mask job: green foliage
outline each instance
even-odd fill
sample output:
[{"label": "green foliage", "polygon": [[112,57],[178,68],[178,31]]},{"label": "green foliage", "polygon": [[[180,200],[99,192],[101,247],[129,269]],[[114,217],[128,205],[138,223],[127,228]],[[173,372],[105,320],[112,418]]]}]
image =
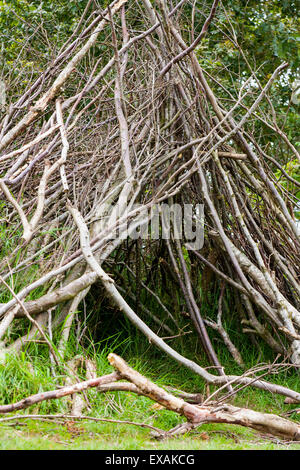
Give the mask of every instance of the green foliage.
[{"label": "green foliage", "polygon": [[50,0],[41,1],[37,0],[0,0],[0,28],[1,32],[0,49],[0,56],[1,76],[9,85],[8,100],[13,99],[22,94],[26,89],[44,70],[58,54],[59,49],[68,39],[76,27],[86,6],[88,0],[60,0],[56,1]]},{"label": "green foliage", "polygon": [[[279,170],[274,174],[279,181],[282,186],[299,201],[300,197],[300,193],[299,186],[285,178],[284,175],[282,178],[282,174]],[[294,159],[287,163],[284,167],[285,172],[296,181],[300,184],[300,165],[298,160]],[[299,203],[294,212],[294,214],[297,219],[300,219],[300,208]]]},{"label": "green foliage", "polygon": [[[288,62],[288,68],[275,80],[269,93],[276,115],[278,127],[283,130],[289,139],[293,136],[298,135],[299,121],[299,107],[291,102],[292,88],[294,82],[299,76],[299,22],[297,2],[291,1],[284,2],[277,0],[264,0],[259,2],[250,0],[235,0],[223,5],[219,5],[216,17],[210,28],[209,33],[196,49],[198,59],[204,70],[220,83],[221,87],[216,85],[215,81],[210,78],[210,84],[226,107],[230,106],[230,102],[237,99],[240,88],[254,72],[261,85],[265,85],[276,68],[283,62]],[[258,141],[267,152],[272,148],[272,153],[276,147],[276,159],[284,164],[289,160],[289,150],[267,126],[257,119],[249,126],[249,131],[259,137]],[[243,101],[244,109],[253,103],[253,96],[260,91],[256,81],[253,76],[248,86],[248,94]],[[199,32],[206,16],[199,2],[199,7],[196,11],[195,20],[195,31]],[[269,112],[269,104],[263,100],[257,113],[263,119]],[[241,107],[237,112],[242,117],[244,111]]]},{"label": "green foliage", "polygon": [[[245,62],[239,55],[235,45],[230,40],[233,30],[238,43],[245,53],[249,61],[260,68],[257,72],[258,77],[263,80],[283,61],[288,61],[289,67],[290,79],[296,78],[299,67],[299,61],[298,10],[295,2],[287,2],[288,6],[284,7],[283,2],[276,0],[264,0],[259,2],[250,0],[235,0],[219,8],[215,22],[216,27],[212,26],[206,40],[206,50],[211,52],[233,72],[245,66]],[[195,19],[199,27],[203,22],[202,11],[200,7]]]}]

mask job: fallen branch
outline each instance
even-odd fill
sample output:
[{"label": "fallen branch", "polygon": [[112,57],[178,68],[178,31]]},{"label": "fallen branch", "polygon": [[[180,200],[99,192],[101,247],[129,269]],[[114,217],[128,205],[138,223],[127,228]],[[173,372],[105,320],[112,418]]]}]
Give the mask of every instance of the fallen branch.
[{"label": "fallen branch", "polygon": [[111,353],[108,357],[109,361],[122,377],[135,384],[138,389],[146,396],[159,403],[170,410],[183,415],[187,418],[189,424],[198,425],[207,422],[223,423],[234,424],[252,428],[258,431],[274,435],[283,438],[293,440],[300,441],[300,425],[275,415],[271,414],[257,412],[249,409],[241,408],[226,404],[219,406],[207,406],[205,407],[188,404],[183,400],[174,396],[162,389],[130,367],[123,359],[116,355]]},{"label": "fallen branch", "polygon": [[81,392],[87,389],[103,384],[112,382],[119,379],[119,374],[115,372],[111,374],[100,377],[60,388],[55,390],[39,393],[26,398],[18,402],[12,404],[4,405],[0,406],[0,414],[4,414],[12,412],[18,410],[27,408],[32,405],[41,402],[45,400],[57,399],[65,396],[70,395]]},{"label": "fallen branch", "polygon": [[[151,427],[155,432],[155,436],[160,438],[188,431],[204,423],[225,423],[243,426],[286,439],[300,441],[300,425],[289,420],[273,414],[263,413],[226,404],[201,406],[188,403],[182,399],[173,395],[155,384],[132,368],[120,357],[111,353],[108,357],[110,364],[116,369],[114,373],[82,382],[56,390],[40,393],[26,398],[16,403],[0,406],[0,413],[3,414],[26,408],[41,401],[59,398],[86,390],[93,387],[100,387],[101,392],[113,390],[111,384],[123,378],[128,380],[128,390],[124,382],[119,389],[137,393],[146,396],[166,408],[185,417],[188,421],[167,432]],[[72,415],[54,415],[53,419],[70,417],[78,419],[85,419],[85,417]],[[110,421],[106,419],[88,418],[93,420]],[[11,417],[0,421],[8,421],[17,417]],[[120,422],[124,424],[136,424],[132,422]]]}]

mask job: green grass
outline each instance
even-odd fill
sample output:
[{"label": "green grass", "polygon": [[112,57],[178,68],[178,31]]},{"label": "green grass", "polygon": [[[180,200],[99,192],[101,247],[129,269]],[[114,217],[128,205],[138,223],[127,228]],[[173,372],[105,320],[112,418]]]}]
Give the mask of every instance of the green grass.
[{"label": "green grass", "polygon": [[[162,441],[153,440],[149,438],[149,432],[129,425],[82,423],[75,425],[71,433],[66,426],[53,423],[40,423],[28,420],[25,426],[15,425],[11,427],[0,425],[0,450],[57,450],[61,449],[76,450],[197,450],[299,450],[300,445],[274,442],[264,439],[254,432],[238,427],[226,428],[220,425],[204,425],[196,431],[187,435]],[[208,440],[203,439],[203,433],[208,436]]]}]

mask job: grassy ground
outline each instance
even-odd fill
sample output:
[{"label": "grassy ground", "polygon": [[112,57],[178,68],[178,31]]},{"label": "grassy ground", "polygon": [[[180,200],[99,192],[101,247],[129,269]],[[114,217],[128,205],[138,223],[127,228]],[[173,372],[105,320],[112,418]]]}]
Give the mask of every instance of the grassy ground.
[{"label": "grassy ground", "polygon": [[[25,449],[82,449],[113,450],[117,449],[130,450],[145,449],[154,450],[237,450],[246,449],[273,450],[300,449],[300,444],[283,442],[266,436],[262,436],[254,431],[242,427],[217,424],[206,424],[184,436],[158,441],[151,438],[149,429],[145,429],[138,426],[85,421],[75,422],[68,420],[53,422],[35,421],[31,419],[19,419],[18,421],[0,422],[0,450]],[[15,402],[31,394],[54,389],[63,382],[63,376],[54,378],[50,370],[48,358],[41,349],[39,356],[31,350],[17,358],[13,356],[9,357],[5,366],[0,366],[0,404]],[[184,421],[183,418],[165,409],[157,409],[150,399],[129,393],[115,392],[104,394],[91,390],[86,393],[91,406],[91,411],[85,411],[86,415],[117,420],[127,420],[150,425],[167,430]],[[203,381],[184,368],[158,354],[140,355],[138,359],[134,359],[132,348],[127,348],[127,358],[131,365],[160,385],[169,386],[192,392],[204,392]],[[248,388],[239,393],[231,402],[236,405],[280,414],[297,405],[283,405],[283,397]],[[67,413],[71,399],[67,398],[42,402],[18,413],[20,414],[48,414]],[[271,381],[281,383],[296,390],[300,390],[298,376],[289,370],[268,378]],[[112,371],[107,361],[108,349],[102,345],[101,352],[95,351],[93,357],[97,362],[98,375],[102,375]],[[241,373],[232,367],[230,373]],[[300,416],[295,414],[293,417],[296,421]],[[126,343],[120,348],[126,351]]]},{"label": "grassy ground", "polygon": [[173,438],[163,441],[157,441],[149,439],[149,432],[142,429],[131,426],[92,423],[73,425],[71,430],[69,425],[58,425],[54,423],[40,423],[30,420],[22,426],[19,424],[12,427],[1,425],[0,430],[0,450],[117,450],[236,450],[300,450],[300,445],[268,440],[251,431],[239,427],[231,428],[219,425],[204,425],[199,430],[182,437]]}]

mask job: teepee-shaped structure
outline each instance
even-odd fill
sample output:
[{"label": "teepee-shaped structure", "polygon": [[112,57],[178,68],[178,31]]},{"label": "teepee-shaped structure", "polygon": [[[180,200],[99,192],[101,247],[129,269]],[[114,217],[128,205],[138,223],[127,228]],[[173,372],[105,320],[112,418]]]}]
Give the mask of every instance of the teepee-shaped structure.
[{"label": "teepee-shaped structure", "polygon": [[[215,0],[205,17],[200,33],[187,42],[189,21],[184,10],[186,2],[149,1],[115,0],[105,10],[84,18],[71,37],[44,71],[8,109],[2,120],[0,138],[1,194],[3,223],[11,233],[19,232],[20,236],[1,261],[2,302],[0,306],[0,324],[1,354],[22,348],[25,341],[41,336],[48,342],[52,356],[58,359],[48,335],[50,329],[65,322],[57,346],[62,358],[75,314],[92,285],[100,280],[107,295],[134,324],[158,347],[211,383],[224,384],[228,381],[206,328],[216,328],[237,363],[242,364],[242,357],[222,322],[222,303],[227,288],[232,294],[230,311],[234,312],[244,334],[262,338],[274,352],[287,357],[295,366],[300,364],[299,230],[294,215],[295,199],[274,175],[276,170],[293,185],[300,186],[276,160],[276,149],[267,155],[248,124],[259,117],[261,103],[269,105],[271,118],[267,122],[289,153],[292,160],[300,157],[287,135],[272,122],[272,106],[268,93],[274,82],[287,67],[286,62],[279,66],[263,86],[258,82],[249,102],[248,84],[256,78],[254,71],[241,85],[236,98],[220,101],[217,90],[223,87],[201,67],[196,50],[212,28],[219,2]],[[165,335],[178,334],[177,319],[163,301],[163,289],[171,290],[180,292],[191,322],[208,357],[219,373],[210,374],[195,361],[188,360],[161,338],[160,331]],[[185,222],[191,233],[201,235],[200,244],[196,248],[176,223],[170,225],[169,236],[163,237],[160,224],[155,237],[151,237],[149,228],[155,219],[167,215],[160,207],[174,206],[179,218],[185,209],[189,215]],[[219,286],[219,309],[214,321],[204,315],[201,304],[213,286]],[[32,324],[31,332],[13,339],[6,334],[20,317],[29,318]],[[140,303],[141,290],[147,290],[158,301],[162,313],[160,318]],[[128,238],[136,248],[134,272],[126,264],[131,249],[123,250]],[[147,284],[155,269],[164,271],[156,290]],[[128,294],[130,281],[119,272],[121,263],[136,285],[135,293]],[[196,226],[200,221],[195,206],[203,210],[199,234]],[[17,275],[19,289],[10,280]],[[252,381],[244,377],[236,380],[245,383]],[[267,388],[260,380],[255,386]]]}]

